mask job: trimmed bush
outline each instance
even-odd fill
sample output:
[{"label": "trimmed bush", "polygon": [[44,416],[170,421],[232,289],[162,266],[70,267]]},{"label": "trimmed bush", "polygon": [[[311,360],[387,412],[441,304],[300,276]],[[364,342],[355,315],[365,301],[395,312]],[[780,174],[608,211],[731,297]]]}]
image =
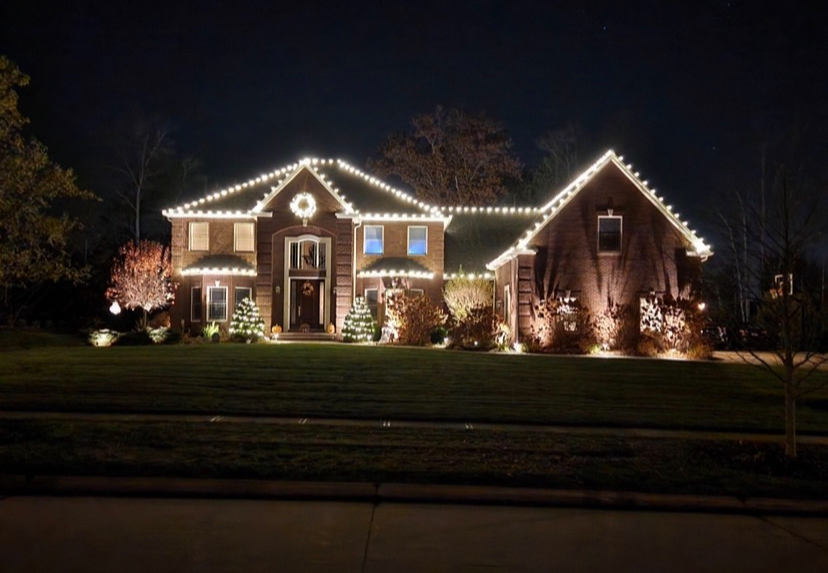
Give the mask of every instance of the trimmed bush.
[{"label": "trimmed bush", "polygon": [[95,347],[108,347],[117,342],[121,335],[117,331],[106,329],[93,330],[89,335],[88,340],[91,345]]},{"label": "trimmed bush", "polygon": [[534,317],[530,329],[531,338],[530,349],[534,351],[542,350],[564,353],[587,353],[596,343],[595,324],[588,309],[582,306],[576,299],[555,297],[549,297],[544,301],[537,303],[533,306]]},{"label": "trimmed bush", "polygon": [[431,332],[436,328],[443,325],[446,321],[446,315],[438,305],[432,303],[426,295],[420,296],[404,296],[396,297],[395,306],[399,322],[398,333],[398,342],[405,345],[422,346],[429,344],[431,340]]},{"label": "trimmed bush", "polygon": [[450,332],[451,347],[470,350],[490,350],[498,345],[497,336],[500,328],[501,320],[489,305],[470,309],[462,321],[453,320]]}]

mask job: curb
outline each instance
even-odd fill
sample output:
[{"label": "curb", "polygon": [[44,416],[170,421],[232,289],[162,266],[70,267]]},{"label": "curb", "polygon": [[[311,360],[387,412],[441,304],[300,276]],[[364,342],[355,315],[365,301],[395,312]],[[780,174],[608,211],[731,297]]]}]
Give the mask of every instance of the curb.
[{"label": "curb", "polygon": [[362,482],[302,482],[238,479],[221,479],[122,477],[0,475],[0,498],[18,495],[134,497],[222,498],[235,499],[283,499],[313,501],[345,501],[383,503],[442,503],[480,505],[508,505],[626,510],[672,511],[679,512],[828,516],[828,500],[805,500],[766,498],[738,498],[734,496],[720,496],[627,492],[479,486],[414,484],[374,484]]}]

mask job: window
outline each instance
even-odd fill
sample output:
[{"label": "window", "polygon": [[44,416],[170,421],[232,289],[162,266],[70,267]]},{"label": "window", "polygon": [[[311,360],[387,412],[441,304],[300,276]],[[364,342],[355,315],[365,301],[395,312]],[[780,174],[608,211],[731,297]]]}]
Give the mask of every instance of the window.
[{"label": "window", "polygon": [[293,270],[326,270],[326,253],[327,247],[326,243],[320,242],[310,239],[304,240],[295,240],[290,242],[290,268]]},{"label": "window", "polygon": [[235,287],[234,298],[234,308],[237,308],[239,303],[245,298],[249,298],[252,300],[252,287]]},{"label": "window", "polygon": [[420,297],[424,296],[424,290],[422,289],[408,289],[406,292],[406,296],[411,297]]},{"label": "window", "polygon": [[427,227],[423,226],[408,226],[408,255],[427,255]]},{"label": "window", "polygon": [[202,289],[200,286],[191,288],[191,322],[201,322],[202,318]]},{"label": "window", "polygon": [[234,223],[234,248],[236,252],[250,252],[254,251],[254,223]]},{"label": "window", "polygon": [[367,288],[364,292],[366,303],[370,310],[375,320],[377,319],[378,299],[378,288]]},{"label": "window", "polygon": [[364,254],[383,254],[384,250],[383,246],[384,230],[384,226],[374,225],[366,225],[364,228]]},{"label": "window", "polygon": [[783,296],[787,284],[788,295],[793,295],[793,274],[789,273],[786,282],[783,274],[778,274],[774,275],[774,288],[771,292],[772,298]]},{"label": "window", "polygon": [[228,287],[208,287],[208,297],[207,321],[227,321],[227,305]]},{"label": "window", "polygon": [[189,225],[189,251],[205,251],[209,250],[209,222],[191,222]]},{"label": "window", "polygon": [[622,231],[622,216],[598,216],[598,253],[617,253],[621,251]]}]

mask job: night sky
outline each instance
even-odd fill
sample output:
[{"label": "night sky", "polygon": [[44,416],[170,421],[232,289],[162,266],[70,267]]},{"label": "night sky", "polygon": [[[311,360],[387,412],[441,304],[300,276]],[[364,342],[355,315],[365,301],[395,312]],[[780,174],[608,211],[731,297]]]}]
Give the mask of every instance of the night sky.
[{"label": "night sky", "polygon": [[588,164],[610,146],[623,155],[699,229],[728,190],[754,188],[758,179],[762,141],[789,154],[792,133],[797,134],[795,154],[817,189],[825,189],[828,142],[828,10],[794,2],[695,1],[691,2],[491,2],[332,3],[318,2],[53,2],[14,1],[0,9],[0,49],[33,79],[21,98],[24,111],[32,118],[33,132],[49,146],[52,157],[77,170],[82,184],[105,196],[96,182],[113,125],[131,115],[159,117],[175,126],[180,147],[201,159],[210,185],[226,185],[307,156],[338,157],[361,166],[389,134],[407,129],[411,116],[432,111],[437,104],[483,113],[504,123],[528,167],[540,159],[534,140],[544,132],[572,125],[581,132],[581,160]]}]

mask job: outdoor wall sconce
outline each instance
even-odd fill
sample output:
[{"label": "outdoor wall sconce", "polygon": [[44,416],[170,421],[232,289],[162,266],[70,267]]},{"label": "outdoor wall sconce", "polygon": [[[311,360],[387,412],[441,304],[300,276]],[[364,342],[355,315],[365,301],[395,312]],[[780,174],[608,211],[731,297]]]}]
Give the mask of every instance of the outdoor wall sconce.
[{"label": "outdoor wall sconce", "polygon": [[275,286],[274,289],[274,293],[276,294],[280,294],[281,292],[281,287],[279,286]]}]

